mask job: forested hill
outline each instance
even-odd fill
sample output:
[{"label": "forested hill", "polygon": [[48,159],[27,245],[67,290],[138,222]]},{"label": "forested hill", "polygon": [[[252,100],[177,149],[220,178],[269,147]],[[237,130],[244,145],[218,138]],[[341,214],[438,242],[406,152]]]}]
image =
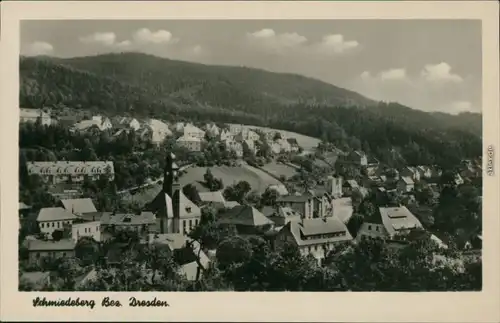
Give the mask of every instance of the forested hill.
[{"label": "forested hill", "polygon": [[262,70],[240,67],[213,66],[170,60],[139,53],[124,53],[65,59],[48,57],[20,58],[20,106],[36,108],[66,106],[91,110],[107,115],[122,114],[180,120],[230,122],[269,126],[294,131],[328,140],[340,146],[371,151],[376,156],[384,156],[394,148],[400,151],[400,155],[415,162],[442,162],[481,154],[481,116],[472,114],[453,116],[445,114],[430,114],[395,104],[377,103],[357,93],[316,80],[297,75],[266,72]]}]

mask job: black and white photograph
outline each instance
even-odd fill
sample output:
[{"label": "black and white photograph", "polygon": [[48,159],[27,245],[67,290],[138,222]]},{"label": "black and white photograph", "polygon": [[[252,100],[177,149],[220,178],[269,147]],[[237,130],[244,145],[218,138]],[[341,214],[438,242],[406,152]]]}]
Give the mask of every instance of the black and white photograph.
[{"label": "black and white photograph", "polygon": [[[485,106],[483,77],[485,72],[482,19],[120,19],[32,19],[19,21],[18,60],[18,103],[10,112],[18,115],[17,150],[8,153],[18,156],[18,185],[10,187],[3,181],[2,189],[18,188],[18,219],[8,228],[17,232],[17,292],[43,296],[45,292],[74,292],[72,300],[82,292],[410,292],[480,292],[485,289],[483,239],[483,177],[493,177],[493,147],[484,141],[484,111],[498,106]],[[157,296],[138,299],[136,306],[170,307]],[[13,239],[1,248],[15,248]]]}]

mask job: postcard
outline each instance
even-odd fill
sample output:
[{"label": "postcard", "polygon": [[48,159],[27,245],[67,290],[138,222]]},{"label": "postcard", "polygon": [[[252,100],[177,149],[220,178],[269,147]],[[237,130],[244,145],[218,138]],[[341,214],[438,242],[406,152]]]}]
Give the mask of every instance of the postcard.
[{"label": "postcard", "polygon": [[229,2],[2,2],[1,67],[1,318],[5,320],[244,321],[498,322],[500,318],[499,185],[499,93],[498,2]]}]

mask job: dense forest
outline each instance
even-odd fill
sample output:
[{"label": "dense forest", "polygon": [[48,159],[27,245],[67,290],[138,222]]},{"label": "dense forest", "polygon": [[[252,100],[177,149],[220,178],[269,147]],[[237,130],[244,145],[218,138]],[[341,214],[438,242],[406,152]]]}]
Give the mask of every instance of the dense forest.
[{"label": "dense forest", "polygon": [[455,116],[439,113],[430,114],[394,103],[377,103],[358,94],[326,83],[296,75],[272,73],[250,68],[213,66],[175,61],[137,53],[128,53],[66,59],[45,57],[31,58],[21,58],[20,71],[21,75],[20,102],[22,107],[32,108],[49,107],[55,109],[65,106],[70,108],[83,109],[107,115],[132,115],[138,117],[152,116],[170,121],[210,121],[268,126],[314,136],[333,143],[343,150],[362,149],[386,164],[436,164],[446,168],[454,167],[460,159],[478,157],[482,152],[481,131],[481,115],[468,113]]}]

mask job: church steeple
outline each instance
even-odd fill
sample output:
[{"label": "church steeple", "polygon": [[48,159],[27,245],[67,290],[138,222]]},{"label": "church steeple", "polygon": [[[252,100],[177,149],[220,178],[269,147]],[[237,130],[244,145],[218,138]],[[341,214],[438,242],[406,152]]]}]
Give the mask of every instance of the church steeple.
[{"label": "church steeple", "polygon": [[164,171],[163,188],[163,192],[171,196],[173,192],[172,188],[174,183],[177,179],[178,175],[177,173],[178,171],[178,167],[175,162],[175,158],[176,158],[174,154],[169,152],[166,157],[166,161]]}]

